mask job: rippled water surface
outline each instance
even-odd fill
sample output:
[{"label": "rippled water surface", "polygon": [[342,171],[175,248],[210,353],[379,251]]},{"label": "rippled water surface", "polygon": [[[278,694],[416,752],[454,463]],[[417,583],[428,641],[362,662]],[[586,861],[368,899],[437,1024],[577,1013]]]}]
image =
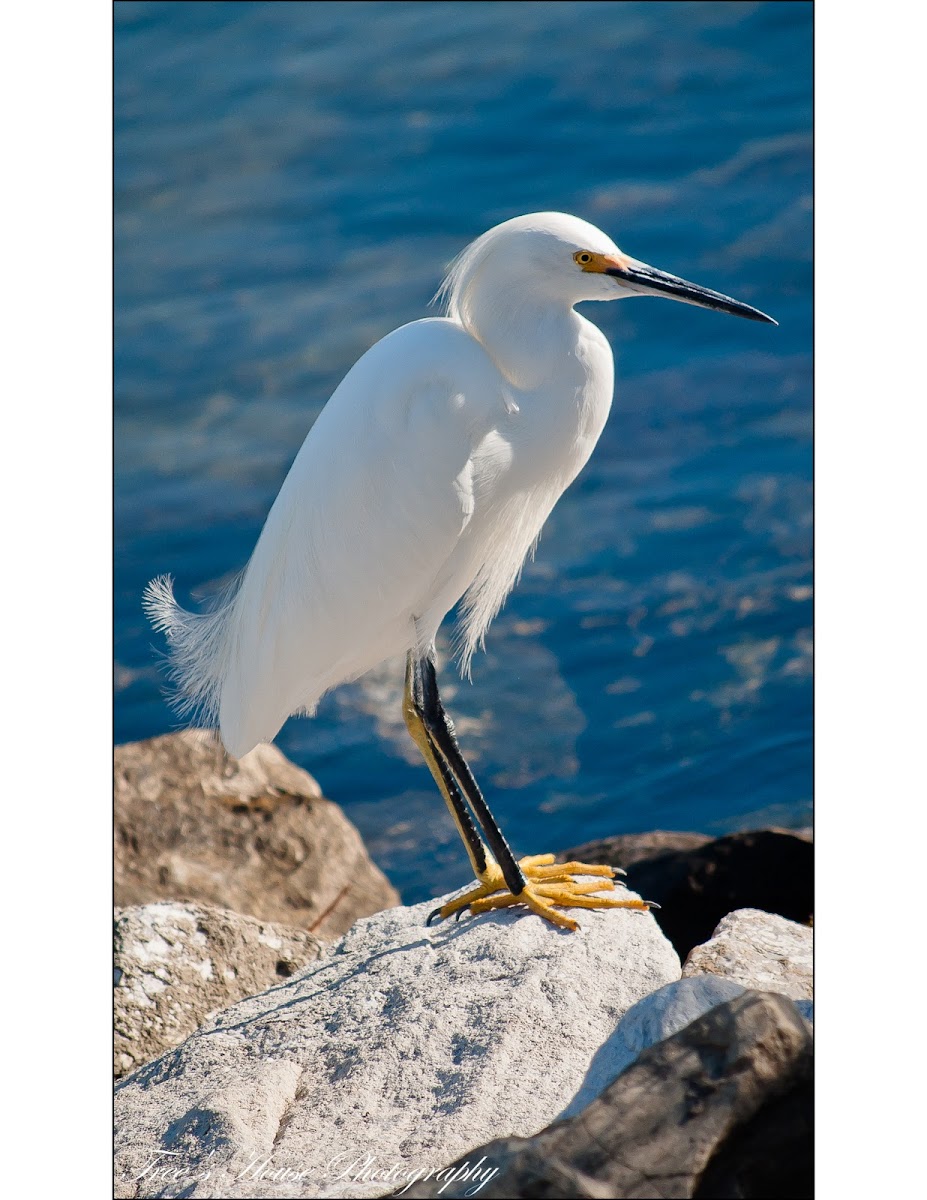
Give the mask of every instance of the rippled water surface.
[{"label": "rippled water surface", "polygon": [[[632,255],[755,304],[779,319],[778,329],[653,299],[583,307],[610,337],[617,359],[616,405],[591,462],[551,516],[535,559],[492,628],[469,685],[445,665],[446,702],[495,812],[519,852],[557,849],[600,835],[658,827],[724,831],[763,822],[807,824],[811,788],[811,5],[804,3],[116,3],[116,738],[123,742],[174,728],[139,597],[149,577],[170,570],[188,604],[244,565],[297,447],[336,384],[363,350],[395,326],[423,315],[448,261],[470,238],[508,216],[544,208],[572,211],[602,226]],[[467,881],[469,867],[441,801],[410,745],[400,715],[401,663],[328,695],[316,720],[290,721],[277,740],[357,822],[375,856],[411,902]]]}]

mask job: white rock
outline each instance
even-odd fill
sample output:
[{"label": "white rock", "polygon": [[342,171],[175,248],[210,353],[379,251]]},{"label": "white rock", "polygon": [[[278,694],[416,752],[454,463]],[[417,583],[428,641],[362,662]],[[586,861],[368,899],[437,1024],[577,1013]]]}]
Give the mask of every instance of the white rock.
[{"label": "white rock", "polygon": [[687,957],[683,970],[683,977],[709,974],[733,980],[747,988],[781,993],[795,1000],[813,998],[813,930],[778,915],[752,909],[741,909],[728,914],[718,925],[709,941],[693,948]]},{"label": "white rock", "polygon": [[632,1004],[680,975],[678,957],[650,914],[625,910],[579,912],[580,932],[560,931],[523,910],[508,910],[426,928],[431,903],[385,911],[357,923],[325,959],[276,987],[225,1010],[175,1050],[137,1071],[116,1090],[118,1186],[139,1195],[214,1197],[379,1196],[401,1188],[410,1171],[436,1169],[491,1137],[534,1134],[561,1114],[584,1084],[592,1060]]},{"label": "white rock", "polygon": [[254,995],[319,958],[323,951],[322,943],[304,930],[267,923],[224,909],[203,905],[164,902],[115,910],[114,931],[114,1075],[121,1076],[182,1042],[214,1013],[243,998]]}]

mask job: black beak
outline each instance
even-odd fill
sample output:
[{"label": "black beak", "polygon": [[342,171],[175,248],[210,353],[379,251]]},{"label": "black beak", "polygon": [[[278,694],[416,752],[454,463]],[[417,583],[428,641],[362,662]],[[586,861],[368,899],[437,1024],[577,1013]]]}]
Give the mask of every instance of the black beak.
[{"label": "black beak", "polygon": [[778,324],[775,320],[757,309],[722,294],[687,281],[639,262],[632,260],[626,267],[608,266],[604,273],[621,280],[630,291],[640,294],[662,295],[686,303],[765,323]]}]

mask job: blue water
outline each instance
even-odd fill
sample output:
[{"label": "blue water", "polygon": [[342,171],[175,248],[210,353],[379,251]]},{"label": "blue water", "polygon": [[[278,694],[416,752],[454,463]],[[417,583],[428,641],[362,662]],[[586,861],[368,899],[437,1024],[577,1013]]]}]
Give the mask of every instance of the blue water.
[{"label": "blue water", "polygon": [[[722,831],[764,823],[807,824],[811,797],[811,3],[346,3],[116,3],[116,739],[123,742],[176,728],[139,600],[149,577],[170,570],[183,603],[205,596],[246,562],[275,494],[305,434],[341,376],[368,346],[399,324],[422,316],[448,262],[467,241],[501,219],[538,208],[571,211],[601,226],[631,255],[754,304],[778,318],[778,329],[655,299],[583,307],[616,349],[616,406],[589,465],[559,506],[465,685],[445,666],[446,701],[489,800],[518,851],[537,852],[608,834],[659,827]],[[399,710],[401,663],[327,696],[315,721],[290,721],[277,740],[357,822],[374,855],[410,902],[466,882],[470,869],[441,801],[407,739]]]}]

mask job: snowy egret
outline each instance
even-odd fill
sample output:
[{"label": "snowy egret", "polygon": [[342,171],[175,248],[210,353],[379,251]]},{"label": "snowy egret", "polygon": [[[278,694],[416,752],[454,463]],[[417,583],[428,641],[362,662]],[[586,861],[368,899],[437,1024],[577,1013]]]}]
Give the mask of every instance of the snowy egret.
[{"label": "snowy egret", "polygon": [[465,673],[557,500],[587,462],[608,418],[613,392],[613,356],[598,327],[573,310],[578,302],[653,294],[775,325],[771,317],[730,298],[651,267],[626,255],[600,229],[571,215],[541,212],[506,221],[480,236],[455,259],[441,289],[447,316],[413,321],[378,341],[349,371],[310,430],[280,490],[244,574],[208,612],[189,613],[175,603],[170,576],[157,578],[145,590],[146,612],[167,637],[180,710],[217,726],[228,753],[240,758],[260,742],[272,740],[291,713],[312,714],[322,694],[399,654],[406,655],[404,719],[451,812],[479,882],[431,916],[523,905],[558,926],[575,930],[577,922],[556,908],[648,908],[647,901],[594,894],[614,888],[612,868],[579,863],[555,864],[553,854],[515,859],[460,750],[452,724],[440,701],[435,668],[435,637],[445,616],[460,601],[459,659]]}]

